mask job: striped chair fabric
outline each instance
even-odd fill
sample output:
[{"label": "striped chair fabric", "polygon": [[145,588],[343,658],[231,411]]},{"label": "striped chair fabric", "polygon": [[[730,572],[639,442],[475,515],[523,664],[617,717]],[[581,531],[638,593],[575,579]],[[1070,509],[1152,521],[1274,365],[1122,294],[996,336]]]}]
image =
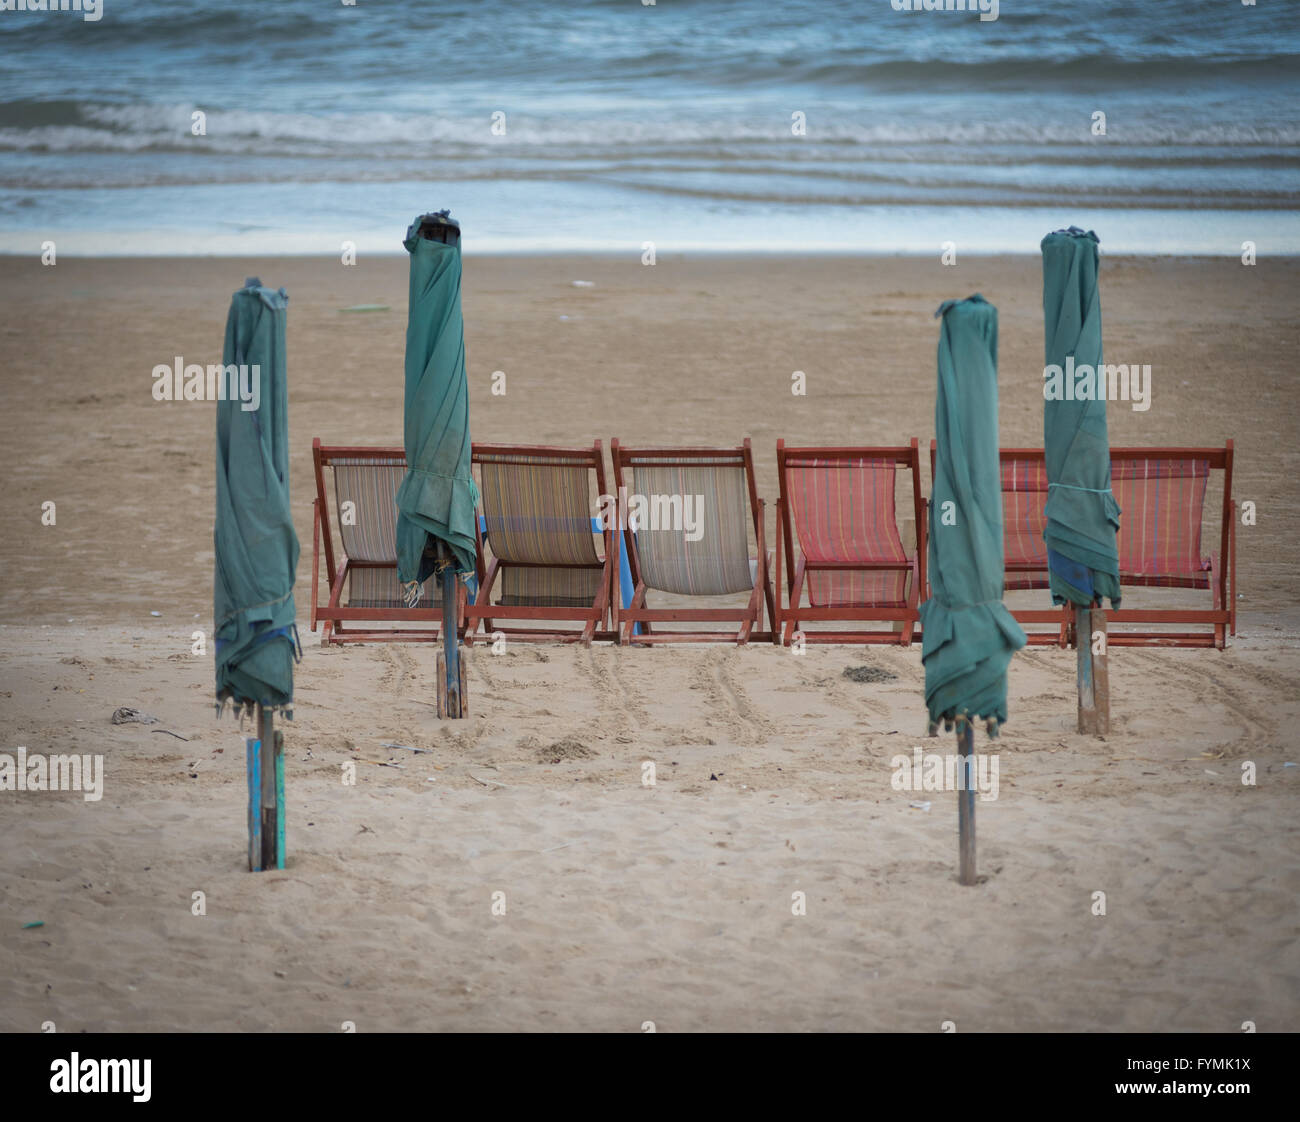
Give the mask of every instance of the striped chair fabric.
[{"label": "striped chair fabric", "polygon": [[[1046,524],[1045,507],[1048,494],[1048,481],[1044,459],[1030,460],[1003,460],[1001,466],[1004,531],[1004,563],[1007,567],[1004,583],[1006,590],[1047,588],[1049,584],[1047,572],[1048,560],[1043,534]],[[1034,566],[1037,572],[1013,571],[1012,566]]]},{"label": "striped chair fabric", "polygon": [[1135,460],[1112,461],[1112,490],[1122,512],[1118,540],[1121,582],[1160,587],[1209,588],[1211,561],[1201,554],[1202,514],[1210,471],[1207,460]]},{"label": "striped chair fabric", "polygon": [[[359,608],[402,608],[406,606],[395,566],[350,568],[348,579],[348,601],[345,606]],[[417,606],[421,608],[431,608],[441,603],[441,596],[432,590],[438,590],[438,581],[428,579],[423,586],[421,598]]]},{"label": "striped chair fabric", "polygon": [[697,541],[687,541],[684,525],[656,528],[652,525],[635,528],[641,578],[647,587],[674,594],[702,596],[752,591],[754,583],[748,540],[748,481],[745,466],[730,457],[711,462],[707,458],[632,460],[635,487],[629,489],[648,498],[653,505],[654,496],[677,496],[681,501],[672,505],[672,511],[683,511],[688,497],[703,532]]},{"label": "striped chair fabric", "polygon": [[794,526],[808,566],[805,571],[810,605],[815,607],[900,606],[906,603],[908,571],[818,570],[812,567],[819,562],[893,562],[909,564],[898,529],[895,504],[896,463],[891,460],[859,459],[810,459],[787,462],[786,479]]},{"label": "striped chair fabric", "polygon": [[602,577],[602,563],[596,551],[591,523],[590,459],[576,459],[569,463],[557,463],[557,457],[483,452],[478,454],[481,472],[480,490],[489,548],[502,563],[499,605],[508,606],[535,606],[589,608],[598,594]]},{"label": "striped chair fabric", "polygon": [[[363,459],[342,458],[333,461],[336,511],[344,553],[353,562],[381,562],[377,567],[349,567],[347,607],[366,608],[401,608],[406,606],[396,571],[396,494],[404,477],[406,468],[404,459]],[[418,607],[429,608],[442,602],[434,581],[426,581]],[[343,505],[352,503],[351,518],[345,521]]]},{"label": "striped chair fabric", "polygon": [[[1211,561],[1201,555],[1201,532],[1203,508],[1210,472],[1208,460],[1115,459],[1111,466],[1113,494],[1122,511],[1118,537],[1121,583],[1158,587],[1209,588]],[[1032,565],[1038,572],[1006,572],[1006,589],[1047,588],[1047,551],[1043,536],[1048,485],[1045,463],[1041,460],[1005,460],[1002,464],[1005,564]]]}]

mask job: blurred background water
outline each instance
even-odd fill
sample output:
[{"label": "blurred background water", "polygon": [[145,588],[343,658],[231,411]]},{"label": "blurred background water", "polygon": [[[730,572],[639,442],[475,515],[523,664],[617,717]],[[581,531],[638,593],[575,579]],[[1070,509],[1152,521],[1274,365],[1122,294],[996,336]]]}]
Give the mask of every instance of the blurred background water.
[{"label": "blurred background water", "polygon": [[[1070,223],[1098,228],[1108,252],[1239,254],[1242,240],[1257,241],[1261,253],[1300,252],[1300,3],[1226,0],[1003,0],[995,22],[964,12],[896,12],[889,0],[571,0],[567,3],[232,0],[218,4],[161,0],[103,0],[103,19],[88,22],[75,12],[0,12],[0,251],[32,253],[50,236],[64,253],[336,253],[346,239],[363,252],[401,252],[400,238],[415,213],[448,205],[466,227],[465,251],[604,250],[788,250],[932,253],[949,239],[968,252],[1035,252],[1043,232]],[[206,114],[206,136],[191,135],[194,112]],[[1093,135],[1093,112],[1106,113],[1106,135]]]}]

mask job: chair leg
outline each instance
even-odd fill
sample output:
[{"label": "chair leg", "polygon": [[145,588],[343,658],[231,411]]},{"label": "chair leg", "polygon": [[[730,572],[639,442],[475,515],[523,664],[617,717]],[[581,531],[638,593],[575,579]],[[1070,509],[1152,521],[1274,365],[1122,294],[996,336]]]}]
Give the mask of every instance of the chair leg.
[{"label": "chair leg", "polygon": [[805,559],[799,558],[796,568],[794,585],[790,595],[790,603],[783,636],[783,645],[790,647],[794,633],[798,628],[797,610],[802,597],[803,585],[805,577]]},{"label": "chair leg", "polygon": [[783,538],[782,505],[778,500],[777,510],[776,558],[773,585],[775,592],[775,600],[772,619],[772,641],[774,645],[780,645],[784,635],[782,591],[784,581],[783,556]]},{"label": "chair leg", "polygon": [[313,503],[313,544],[311,590],[311,625],[310,630],[314,633],[317,629],[320,535],[320,502],[317,498]]},{"label": "chair leg", "polygon": [[[330,591],[330,597],[328,603],[328,609],[332,611],[338,609],[341,605],[342,590],[350,569],[350,561],[345,560],[336,577]],[[342,633],[344,629],[342,623],[333,619],[325,619],[322,631],[322,646],[328,645],[331,641],[334,632]]]},{"label": "chair leg", "polygon": [[[500,562],[494,557],[487,567],[484,575],[480,582],[474,606],[476,617],[481,620],[485,635],[490,635],[493,630],[493,621],[486,616],[481,614],[482,610],[490,605],[490,594],[499,570]],[[467,625],[466,645],[472,645]]]},{"label": "chair leg", "polygon": [[606,583],[606,578],[602,578],[602,582],[592,606],[593,615],[586,620],[579,639],[583,646],[589,648],[591,644],[597,624],[604,621],[607,601],[608,601],[608,589]]},{"label": "chair leg", "polygon": [[743,646],[747,644],[756,618],[761,618],[763,600],[762,595],[762,585],[764,577],[763,565],[761,563],[756,566],[755,578],[749,602],[746,609],[747,613],[737,634],[737,646]]},{"label": "chair leg", "polygon": [[[911,559],[912,575],[911,588],[907,597],[907,607],[912,613],[917,610],[919,599],[919,588],[920,580],[919,565],[915,553]],[[910,617],[904,624],[900,638],[900,645],[912,646],[915,620]]]},{"label": "chair leg", "polygon": [[770,559],[769,555],[768,563],[764,568],[763,578],[764,594],[768,615],[774,636],[777,630],[776,610],[772,584],[771,580]]},{"label": "chair leg", "polygon": [[458,578],[456,582],[457,594],[457,613],[458,625],[457,632],[458,636],[467,646],[471,645],[470,618],[467,610],[468,604],[468,586]]},{"label": "chair leg", "polygon": [[592,616],[584,626],[580,640],[584,646],[590,648],[596,628],[604,623],[610,610],[612,592],[611,585],[611,565],[608,550],[603,568],[601,580],[596,597],[592,605]]},{"label": "chair leg", "polygon": [[1229,622],[1230,634],[1236,637],[1237,587],[1236,535],[1237,514],[1238,508],[1235,500],[1232,505],[1232,520],[1230,524],[1229,545],[1225,585],[1228,597]]},{"label": "chair leg", "polygon": [[[1211,556],[1211,576],[1210,580],[1213,606],[1216,611],[1224,611],[1219,557]],[[1226,623],[1215,623],[1214,628],[1214,645],[1216,649],[1223,650],[1226,645]]]},{"label": "chair leg", "polygon": [[[628,613],[637,612],[644,608],[646,589],[644,583],[638,582],[628,609]],[[623,629],[620,635],[620,645],[625,646],[630,645],[636,621],[632,619],[625,612],[623,620]]]}]

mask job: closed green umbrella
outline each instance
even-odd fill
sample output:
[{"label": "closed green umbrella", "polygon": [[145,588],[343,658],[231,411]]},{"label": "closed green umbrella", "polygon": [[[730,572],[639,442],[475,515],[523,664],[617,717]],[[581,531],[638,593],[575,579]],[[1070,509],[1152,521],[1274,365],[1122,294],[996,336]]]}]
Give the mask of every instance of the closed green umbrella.
[{"label": "closed green umbrella", "polygon": [[1042,240],[1045,365],[1044,443],[1049,490],[1044,537],[1048,548],[1050,590],[1054,603],[1070,603],[1087,608],[1105,598],[1118,608],[1121,597],[1117,544],[1120,510],[1112,494],[1104,382],[1101,316],[1098,286],[1098,240],[1095,234],[1074,227],[1050,234]]},{"label": "closed green umbrella", "polygon": [[404,437],[408,471],[397,494],[397,545],[399,581],[422,583],[434,570],[438,542],[445,543],[460,574],[475,571],[477,489],[471,474],[466,362],[460,294],[461,262],[459,238],[452,245],[421,234],[421,225],[434,216],[423,216],[410,226],[404,244],[410,255],[408,321],[405,358]]},{"label": "closed green umbrella", "polygon": [[293,587],[300,549],[289,506],[285,329],[288,297],[284,290],[272,291],[253,278],[233,296],[227,320],[223,357],[228,388],[231,366],[241,368],[246,397],[227,393],[216,404],[216,487],[214,608],[217,700],[241,707],[257,704],[271,708],[291,706],[293,695],[293,666],[297,649]]},{"label": "closed green umbrella", "polygon": [[449,699],[455,696],[447,715],[461,717],[460,667],[457,640],[457,575],[466,576],[475,571],[477,489],[472,476],[464,336],[460,296],[461,264],[459,228],[445,211],[419,217],[409,228],[404,244],[410,255],[408,320],[405,359],[404,435],[407,472],[395,499],[399,511],[396,534],[399,580],[407,586],[407,602],[418,602],[420,584],[435,572],[439,572],[443,602],[444,666],[440,681]]},{"label": "closed green umbrella", "polygon": [[962,789],[958,794],[961,884],[976,884],[975,862],[973,721],[983,718],[992,737],[1007,718],[1007,668],[1014,651],[1025,645],[1026,635],[1003,604],[1003,523],[998,445],[997,310],[977,293],[965,300],[945,302],[936,313],[941,319],[937,361],[938,379],[935,414],[936,454],[930,513],[929,571],[932,596],[921,606],[926,697],[932,736],[940,720],[955,728],[962,762]]},{"label": "closed green umbrella", "polygon": [[930,512],[929,566],[931,598],[921,605],[927,705],[931,722],[950,721],[962,714],[992,722],[990,732],[1007,719],[1006,669],[1013,652],[1026,644],[1024,632],[1003,604],[1003,524],[998,444],[997,311],[978,294],[965,300],[945,302],[936,314],[942,318],[938,351],[938,383],[935,418],[936,458]]},{"label": "closed green umbrella", "polygon": [[233,296],[226,327],[221,400],[216,401],[216,487],[214,603],[216,694],[219,709],[229,702],[240,712],[257,709],[258,740],[249,743],[250,828],[250,868],[283,865],[283,756],[276,752],[272,716],[276,709],[291,711],[293,696],[293,666],[299,652],[292,590],[300,548],[290,513],[285,329],[288,297],[284,289],[270,290],[253,277]]}]

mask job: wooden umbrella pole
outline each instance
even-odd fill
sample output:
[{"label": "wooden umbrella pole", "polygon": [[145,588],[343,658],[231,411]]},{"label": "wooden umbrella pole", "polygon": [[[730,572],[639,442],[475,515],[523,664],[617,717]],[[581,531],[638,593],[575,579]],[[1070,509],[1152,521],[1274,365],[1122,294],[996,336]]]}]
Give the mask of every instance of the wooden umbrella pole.
[{"label": "wooden umbrella pole", "polygon": [[963,885],[973,885],[977,883],[976,863],[975,816],[975,793],[974,722],[965,715],[959,715],[956,720],[956,732],[962,781],[959,785],[958,797],[959,865],[959,882]]},{"label": "wooden umbrella pole", "polygon": [[1094,702],[1097,715],[1097,734],[1108,735],[1110,730],[1109,682],[1108,675],[1108,646],[1107,617],[1105,611],[1100,608],[1094,608],[1091,613],[1092,617],[1092,635],[1093,641],[1090,645],[1093,674]]},{"label": "wooden umbrella pole", "polygon": [[443,610],[444,663],[447,717],[459,719],[462,715],[462,701],[460,687],[460,660],[458,638],[458,600],[457,577],[454,566],[449,562],[443,565],[440,575]]},{"label": "wooden umbrella pole", "polygon": [[1075,633],[1078,697],[1078,719],[1077,728],[1079,733],[1107,735],[1109,731],[1109,696],[1107,654],[1107,623],[1105,613],[1098,608],[1075,606]]},{"label": "wooden umbrella pole", "polygon": [[277,764],[275,746],[274,714],[272,709],[259,704],[257,708],[257,727],[259,743],[261,869],[278,868],[277,853],[277,840],[279,833],[277,791]]}]

